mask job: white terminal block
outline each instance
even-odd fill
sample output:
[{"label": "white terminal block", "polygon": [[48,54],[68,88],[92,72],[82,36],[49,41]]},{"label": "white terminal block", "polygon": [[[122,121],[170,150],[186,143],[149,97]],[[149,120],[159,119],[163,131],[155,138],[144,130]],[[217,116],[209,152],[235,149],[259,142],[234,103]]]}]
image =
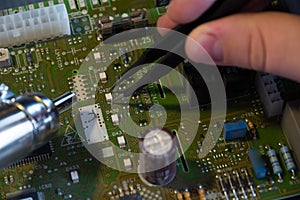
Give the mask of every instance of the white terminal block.
[{"label": "white terminal block", "polygon": [[64,4],[52,5],[54,6],[45,7],[24,12],[12,14],[10,15],[0,16],[0,47],[5,47],[16,46],[31,42],[67,35],[71,34],[70,30],[70,26],[68,14],[66,8]]}]

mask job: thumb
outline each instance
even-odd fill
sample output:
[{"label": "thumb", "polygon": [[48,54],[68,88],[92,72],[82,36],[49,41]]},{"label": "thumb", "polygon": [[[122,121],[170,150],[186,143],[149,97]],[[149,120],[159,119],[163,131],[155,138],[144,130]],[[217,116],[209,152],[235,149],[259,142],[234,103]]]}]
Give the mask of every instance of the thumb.
[{"label": "thumb", "polygon": [[195,29],[190,35],[192,40],[187,40],[186,45],[186,52],[190,59],[194,61],[199,62],[207,60],[203,52],[202,47],[208,52],[217,65],[231,65],[261,71],[263,71],[281,76],[295,80],[300,81],[300,59],[299,55],[300,49],[300,42],[299,38],[300,32],[300,16],[285,13],[265,12],[266,13],[246,14],[238,14],[204,24]]}]

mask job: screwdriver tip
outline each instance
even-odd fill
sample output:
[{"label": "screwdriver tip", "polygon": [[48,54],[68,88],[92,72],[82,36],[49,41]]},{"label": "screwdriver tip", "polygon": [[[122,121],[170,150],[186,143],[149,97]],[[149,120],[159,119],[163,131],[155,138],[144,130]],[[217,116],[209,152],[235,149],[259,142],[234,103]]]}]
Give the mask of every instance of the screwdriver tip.
[{"label": "screwdriver tip", "polygon": [[69,109],[76,100],[76,94],[73,92],[67,92],[58,97],[53,100],[54,105],[57,109],[60,114],[64,112]]}]

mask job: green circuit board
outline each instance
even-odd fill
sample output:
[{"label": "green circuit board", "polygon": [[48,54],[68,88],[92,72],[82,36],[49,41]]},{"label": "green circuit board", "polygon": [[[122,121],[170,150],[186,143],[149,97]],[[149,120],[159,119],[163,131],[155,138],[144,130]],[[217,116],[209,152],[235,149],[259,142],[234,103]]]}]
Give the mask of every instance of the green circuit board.
[{"label": "green circuit board", "polygon": [[[59,133],[44,147],[26,158],[15,163],[0,172],[0,199],[103,199],[107,200],[146,199],[186,200],[191,199],[233,199],[236,191],[239,199],[280,199],[300,194],[300,177],[296,168],[296,178],[291,180],[291,173],[287,170],[284,159],[280,152],[279,142],[288,144],[280,124],[281,116],[267,117],[254,83],[255,72],[247,72],[246,77],[252,81],[238,85],[247,88],[247,92],[239,91],[227,98],[227,110],[222,123],[245,122],[246,118],[253,123],[258,137],[254,139],[249,126],[246,136],[232,140],[226,140],[223,133],[210,144],[205,138],[210,135],[209,126],[213,122],[210,104],[203,103],[199,108],[201,117],[190,124],[197,124],[195,136],[184,130],[189,124],[189,119],[181,119],[180,104],[179,98],[161,83],[165,82],[173,86],[180,84],[176,75],[168,75],[156,83],[149,84],[135,92],[130,100],[129,107],[124,108],[123,114],[131,117],[137,127],[145,127],[152,121],[158,124],[159,118],[151,115],[149,108],[158,103],[166,109],[167,117],[164,128],[177,133],[179,145],[177,152],[184,152],[176,161],[176,177],[165,186],[150,186],[135,171],[140,163],[131,153],[139,153],[139,138],[143,133],[136,131],[134,126],[126,127],[126,133],[118,125],[118,119],[113,119],[114,111],[107,95],[111,87],[142,54],[143,49],[130,51],[130,42],[124,41],[103,49],[99,44],[107,38],[119,32],[135,28],[133,24],[127,22],[136,16],[144,15],[138,26],[154,27],[158,18],[167,10],[165,1],[141,0],[74,0],[51,0],[0,11],[0,16],[65,3],[70,21],[71,35],[29,43],[16,47],[8,47],[12,61],[12,66],[0,68],[0,82],[6,84],[17,95],[40,91],[52,99],[68,91],[73,91],[78,95],[79,101],[75,108],[62,114],[60,118],[61,127]],[[96,143],[93,139],[89,140],[84,128],[89,121],[84,112],[98,112],[99,129],[107,133],[100,140],[103,160],[99,161],[86,147],[86,143]],[[249,159],[248,152],[251,147],[256,147],[267,164],[267,173],[265,178],[257,179],[253,171],[253,167]],[[278,176],[274,174],[265,149],[267,144],[275,150],[282,170],[282,183],[277,182]],[[115,29],[106,32],[99,24],[99,20],[117,21]],[[226,93],[230,88],[231,75],[228,70],[236,69],[228,67],[227,72],[221,71],[222,77],[227,79]],[[154,43],[154,38],[146,37],[139,43],[144,49]],[[206,156],[200,156],[203,145],[212,146]],[[180,97],[184,103],[189,103],[189,93],[183,92]],[[180,64],[176,70],[180,72],[185,70],[187,64]],[[191,82],[199,89],[197,79],[190,78]],[[100,61],[90,66],[88,58]],[[223,129],[223,125],[214,124],[216,128]],[[75,9],[71,6],[70,2],[75,2]],[[186,71],[187,77],[193,73]],[[126,48],[127,53],[119,52]],[[107,77],[101,78],[100,72]],[[179,149],[188,145],[187,149]],[[90,106],[99,110],[94,111]],[[108,65],[104,69],[101,65]]]}]

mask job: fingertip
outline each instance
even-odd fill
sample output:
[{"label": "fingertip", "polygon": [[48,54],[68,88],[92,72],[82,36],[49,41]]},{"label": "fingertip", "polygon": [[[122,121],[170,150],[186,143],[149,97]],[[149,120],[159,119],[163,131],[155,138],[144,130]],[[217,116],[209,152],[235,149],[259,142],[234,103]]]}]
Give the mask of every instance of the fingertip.
[{"label": "fingertip", "polygon": [[166,15],[163,15],[163,16],[159,18],[157,22],[158,30],[161,35],[165,35],[168,31],[166,30],[171,29],[172,29],[178,25],[173,21]]},{"label": "fingertip", "polygon": [[201,33],[195,34],[196,33],[192,34],[187,38],[187,39],[185,47],[187,55],[192,61],[199,63],[211,64],[215,64],[213,59],[210,54],[210,50],[213,45],[214,39],[213,37],[204,33],[201,36]]},{"label": "fingertip", "polygon": [[168,10],[165,16],[174,23],[179,24],[183,24],[188,23],[195,20],[196,19],[208,9],[216,0],[172,0],[168,7]]},{"label": "fingertip", "polygon": [[[245,14],[238,14],[222,18],[202,25],[195,29],[190,35],[190,39],[187,40],[185,49],[188,56],[192,61],[199,62],[209,63],[210,60],[206,57],[208,53],[218,65],[235,66],[259,71],[263,71],[300,81],[299,64],[299,58],[298,53],[300,49],[299,43],[295,42],[299,36],[300,28],[295,24],[299,24],[300,20],[299,16],[284,13],[270,12],[265,13]],[[284,32],[278,30],[290,30]]]}]

